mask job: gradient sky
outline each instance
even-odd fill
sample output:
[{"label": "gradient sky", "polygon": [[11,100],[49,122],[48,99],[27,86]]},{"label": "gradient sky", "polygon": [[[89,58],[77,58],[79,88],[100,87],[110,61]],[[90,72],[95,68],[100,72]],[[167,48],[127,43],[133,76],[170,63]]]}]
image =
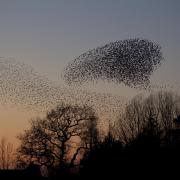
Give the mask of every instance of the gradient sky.
[{"label": "gradient sky", "polygon": [[[12,57],[19,61],[23,62],[32,66],[36,70],[45,75],[50,79],[56,82],[62,82],[60,75],[67,63],[83,53],[89,50],[105,44],[114,41],[137,37],[146,38],[159,43],[162,47],[163,53],[166,60],[156,73],[153,74],[152,81],[160,83],[179,83],[180,71],[180,21],[180,0],[0,0],[0,57]],[[119,91],[118,85],[109,90]],[[5,119],[0,118],[1,123]]]}]

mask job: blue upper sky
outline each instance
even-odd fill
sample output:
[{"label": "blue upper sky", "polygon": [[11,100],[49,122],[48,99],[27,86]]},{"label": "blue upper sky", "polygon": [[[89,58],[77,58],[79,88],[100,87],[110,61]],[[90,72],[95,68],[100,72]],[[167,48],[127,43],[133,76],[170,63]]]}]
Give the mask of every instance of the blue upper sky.
[{"label": "blue upper sky", "polygon": [[155,73],[154,77],[160,82],[178,82],[180,75],[180,22],[180,0],[29,0],[0,0],[0,57],[12,57],[19,61],[32,65],[34,68],[47,76],[51,79],[56,81],[60,80],[60,74],[67,63],[86,51],[113,41],[121,40],[130,38],[139,37],[150,39],[160,44],[162,48],[166,61],[159,70]]}]

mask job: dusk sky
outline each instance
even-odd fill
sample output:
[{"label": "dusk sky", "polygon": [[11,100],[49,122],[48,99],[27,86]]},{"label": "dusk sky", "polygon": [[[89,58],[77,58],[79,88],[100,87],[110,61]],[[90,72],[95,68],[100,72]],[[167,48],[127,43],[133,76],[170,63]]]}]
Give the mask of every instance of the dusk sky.
[{"label": "dusk sky", "polygon": [[[178,86],[180,74],[180,34],[180,1],[178,0],[88,0],[15,0],[0,0],[0,57],[13,58],[19,61],[32,66],[37,71],[52,80],[63,85],[61,74],[67,63],[71,61],[83,53],[89,50],[113,41],[139,37],[151,40],[157,43],[161,46],[165,60],[160,68],[152,75],[152,82],[156,82],[160,84],[175,84]],[[14,115],[6,111],[2,110],[3,115],[0,119],[0,136],[10,134],[14,137],[20,129],[23,129],[26,125],[23,120],[25,118],[24,114],[17,115],[17,111]],[[120,87],[117,85],[113,85],[112,89],[109,89],[108,92],[120,92]],[[105,85],[107,90],[110,87]],[[16,124],[20,124],[17,129]],[[14,116],[16,120],[12,121]],[[28,122],[28,118],[24,121]]]}]

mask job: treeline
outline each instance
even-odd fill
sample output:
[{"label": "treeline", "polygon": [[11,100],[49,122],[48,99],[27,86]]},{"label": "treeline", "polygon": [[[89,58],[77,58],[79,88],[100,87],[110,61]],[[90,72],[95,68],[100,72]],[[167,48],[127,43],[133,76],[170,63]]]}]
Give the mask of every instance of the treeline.
[{"label": "treeline", "polygon": [[179,177],[180,147],[180,98],[177,94],[170,92],[158,92],[145,97],[141,95],[136,96],[126,107],[120,118],[115,124],[116,125],[110,127],[108,135],[98,144],[95,144],[92,150],[85,154],[82,161],[83,165],[81,171],[85,177],[94,177],[94,175],[118,177],[119,178],[141,178],[146,179],[150,178],[152,179],[166,177],[175,178]]},{"label": "treeline", "polygon": [[157,172],[162,175],[171,174],[176,174],[178,171],[177,163],[179,163],[180,157],[180,95],[170,92],[159,92],[146,96],[140,95],[131,100],[125,108],[118,119],[114,122],[109,124],[108,132],[102,136],[101,129],[103,128],[98,126],[98,118],[94,110],[90,107],[86,106],[70,105],[62,104],[48,112],[44,118],[38,118],[31,121],[30,129],[24,131],[18,138],[21,144],[16,153],[16,168],[20,170],[26,169],[27,170],[38,169],[38,171],[33,171],[45,177],[53,178],[66,177],[72,177],[93,178],[97,176],[106,176],[121,177],[123,176],[127,178],[133,175],[135,177],[150,177],[154,178]]}]

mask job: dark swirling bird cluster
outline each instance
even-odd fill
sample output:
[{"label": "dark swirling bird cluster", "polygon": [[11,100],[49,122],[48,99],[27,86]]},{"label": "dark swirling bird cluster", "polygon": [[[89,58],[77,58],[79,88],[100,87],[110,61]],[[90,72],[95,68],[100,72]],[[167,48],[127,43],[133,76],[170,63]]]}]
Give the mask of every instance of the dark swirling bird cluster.
[{"label": "dark swirling bird cluster", "polygon": [[150,82],[150,76],[152,75],[153,71],[157,69],[160,65],[163,59],[164,59],[162,55],[161,48],[159,45],[151,41],[144,39],[137,38],[135,39],[130,39],[113,42],[89,51],[81,55],[72,62],[65,68],[63,76],[66,83],[71,84],[76,84],[80,85],[87,82],[92,81],[103,80],[112,81],[116,83],[123,83],[130,87],[135,87],[135,88],[139,87],[145,88],[149,86]]}]

